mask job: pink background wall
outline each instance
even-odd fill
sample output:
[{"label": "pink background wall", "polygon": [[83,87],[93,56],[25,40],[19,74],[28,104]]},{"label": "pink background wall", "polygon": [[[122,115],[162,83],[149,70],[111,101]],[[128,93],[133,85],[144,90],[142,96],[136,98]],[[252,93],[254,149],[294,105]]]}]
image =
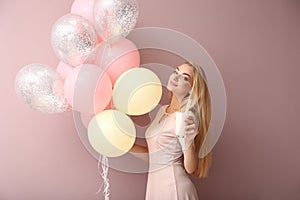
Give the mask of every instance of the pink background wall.
[{"label": "pink background wall", "polygon": [[[241,200],[295,200],[300,198],[300,158],[299,154],[300,132],[299,122],[300,100],[299,88],[300,60],[300,0],[254,0],[250,1],[232,0],[201,0],[197,1],[159,0],[139,0],[140,15],[137,27],[158,26],[177,30],[190,36],[200,43],[212,57],[217,65],[223,78],[227,94],[227,116],[223,132],[214,150],[213,165],[208,179],[193,179],[198,188],[200,199],[211,200]],[[17,99],[14,90],[14,82],[16,74],[21,67],[30,63],[42,63],[55,67],[58,63],[50,44],[50,34],[52,26],[59,17],[69,12],[73,0],[53,0],[49,1],[33,0],[22,1],[12,0],[0,0],[0,44],[1,68],[0,89],[1,93],[0,118],[0,200],[85,200],[102,199],[101,195],[94,195],[101,181],[97,168],[97,161],[86,151],[75,130],[72,113],[46,115],[33,111]],[[133,200],[143,199],[146,185],[146,174],[130,174],[110,169],[109,176],[111,183],[111,200],[125,199]]]}]

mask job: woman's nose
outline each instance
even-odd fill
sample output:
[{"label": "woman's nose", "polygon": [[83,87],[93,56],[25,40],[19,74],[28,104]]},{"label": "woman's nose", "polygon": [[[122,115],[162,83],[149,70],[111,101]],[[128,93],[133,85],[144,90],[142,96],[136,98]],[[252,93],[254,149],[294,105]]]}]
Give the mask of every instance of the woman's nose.
[{"label": "woman's nose", "polygon": [[174,78],[174,80],[178,81],[180,76],[180,74],[176,74]]}]

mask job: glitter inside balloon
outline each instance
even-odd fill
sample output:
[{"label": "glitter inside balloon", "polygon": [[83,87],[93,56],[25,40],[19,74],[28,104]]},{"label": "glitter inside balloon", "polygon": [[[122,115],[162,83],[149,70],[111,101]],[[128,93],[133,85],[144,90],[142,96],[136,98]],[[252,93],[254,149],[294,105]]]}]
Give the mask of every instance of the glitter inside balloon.
[{"label": "glitter inside balloon", "polygon": [[58,19],[54,25],[52,29],[51,40],[53,49],[58,58],[64,62],[72,66],[76,66],[82,64],[96,45],[98,40],[96,31],[91,23],[87,20],[81,16],[74,14],[67,14]]},{"label": "glitter inside balloon", "polygon": [[124,37],[128,35],[130,31],[134,28],[137,22],[139,12],[138,11],[138,3],[134,0],[96,0],[94,7],[94,20],[96,29],[98,33],[102,39],[106,40],[113,37],[120,36]]},{"label": "glitter inside balloon", "polygon": [[45,65],[39,64],[31,64],[22,68],[18,73],[16,77],[15,84],[15,88],[17,96],[27,104],[31,108],[38,111],[45,113],[60,113],[66,111],[70,108],[65,99],[63,93],[63,82],[59,76],[54,69]]}]

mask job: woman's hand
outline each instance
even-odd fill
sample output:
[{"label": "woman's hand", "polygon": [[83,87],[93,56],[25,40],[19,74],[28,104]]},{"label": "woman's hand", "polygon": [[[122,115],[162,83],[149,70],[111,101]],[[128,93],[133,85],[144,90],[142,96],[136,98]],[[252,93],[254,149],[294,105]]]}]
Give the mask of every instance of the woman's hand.
[{"label": "woman's hand", "polygon": [[181,145],[183,153],[189,148],[191,144],[194,144],[194,139],[197,134],[196,126],[195,121],[195,119],[193,115],[192,114],[188,114],[185,118],[184,122],[185,124],[184,130],[183,137],[179,137],[179,141]]},{"label": "woman's hand", "polygon": [[187,148],[192,144],[194,144],[194,139],[197,134],[196,124],[194,116],[190,114],[190,115],[187,116],[185,120],[185,140],[186,148]]},{"label": "woman's hand", "polygon": [[193,115],[187,115],[187,117],[185,119],[185,135],[195,135],[196,133],[196,127],[194,117]]}]

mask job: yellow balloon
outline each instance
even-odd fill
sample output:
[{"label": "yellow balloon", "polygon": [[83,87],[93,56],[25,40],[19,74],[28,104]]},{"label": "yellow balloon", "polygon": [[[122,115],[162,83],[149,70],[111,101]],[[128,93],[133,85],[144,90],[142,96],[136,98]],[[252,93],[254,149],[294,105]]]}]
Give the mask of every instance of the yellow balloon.
[{"label": "yellow balloon", "polygon": [[132,115],[141,115],[150,112],[159,102],[161,98],[162,94],[162,86],[160,80],[157,75],[150,70],[145,68],[137,67],[139,68],[134,68],[127,71],[122,74],[117,80],[114,87],[112,96],[114,105],[117,109],[127,114]]},{"label": "yellow balloon", "polygon": [[136,137],[136,132],[134,124],[130,118],[125,114],[119,111],[115,110],[105,110],[93,117],[88,126],[88,138],[91,145],[97,152],[103,155],[110,157],[117,157],[122,155],[129,151],[133,145]]}]

